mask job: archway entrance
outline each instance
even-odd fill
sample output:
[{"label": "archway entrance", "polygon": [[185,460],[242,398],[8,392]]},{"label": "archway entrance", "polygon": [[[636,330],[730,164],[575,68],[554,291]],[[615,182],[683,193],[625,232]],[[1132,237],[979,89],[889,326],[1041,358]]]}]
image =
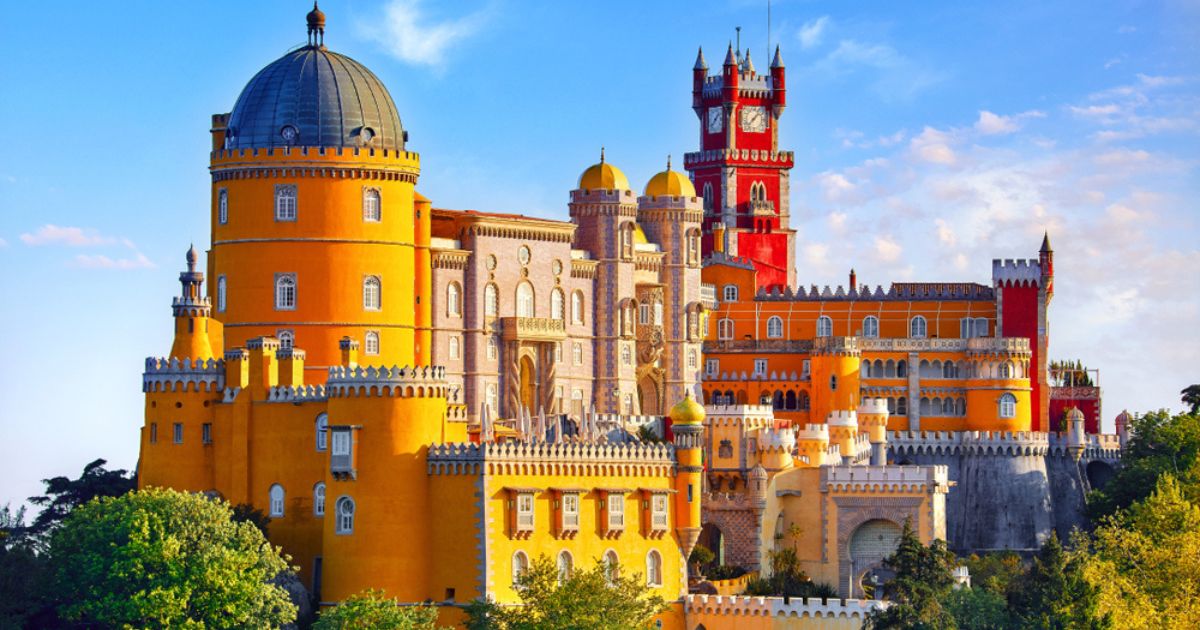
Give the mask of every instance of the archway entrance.
[{"label": "archway entrance", "polygon": [[866,521],[855,530],[849,541],[850,571],[853,581],[851,597],[861,597],[864,593],[862,578],[870,579],[874,569],[881,567],[883,560],[895,552],[899,544],[902,532],[901,527],[892,521],[880,519]]},{"label": "archway entrance", "polygon": [[713,566],[725,565],[725,560],[724,539],[723,534],[717,526],[711,523],[707,523],[703,525],[698,541],[698,544],[702,545],[712,551],[714,555]]},{"label": "archway entrance", "polygon": [[640,413],[644,415],[662,415],[662,409],[658,384],[652,377],[646,376],[640,382],[638,386],[638,391],[640,407]]},{"label": "archway entrance", "polygon": [[1087,464],[1086,469],[1087,478],[1091,489],[1102,489],[1115,474],[1113,467],[1106,462],[1102,461],[1092,461]]},{"label": "archway entrance", "polygon": [[526,408],[532,410],[537,408],[536,402],[537,380],[536,368],[530,356],[524,356],[519,360],[520,382],[520,390],[519,392],[520,404]]}]

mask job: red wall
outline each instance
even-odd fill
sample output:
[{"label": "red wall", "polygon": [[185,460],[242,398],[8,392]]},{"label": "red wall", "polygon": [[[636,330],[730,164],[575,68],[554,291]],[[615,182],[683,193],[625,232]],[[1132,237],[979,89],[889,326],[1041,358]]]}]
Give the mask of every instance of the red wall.
[{"label": "red wall", "polygon": [[1072,408],[1078,408],[1085,416],[1085,431],[1090,434],[1100,433],[1099,401],[1094,399],[1075,399],[1051,398],[1049,405],[1049,413],[1048,430],[1059,432],[1065,431],[1066,427],[1062,426],[1064,417],[1067,411]]},{"label": "red wall", "polygon": [[1003,328],[1000,337],[1024,337],[1028,339],[1032,350],[1030,382],[1032,387],[1031,430],[1036,431],[1044,431],[1048,429],[1041,415],[1040,402],[1040,387],[1038,380],[1037,371],[1041,361],[1038,350],[1038,287],[1034,286],[1011,287],[1007,286],[1002,289],[1002,316]]}]

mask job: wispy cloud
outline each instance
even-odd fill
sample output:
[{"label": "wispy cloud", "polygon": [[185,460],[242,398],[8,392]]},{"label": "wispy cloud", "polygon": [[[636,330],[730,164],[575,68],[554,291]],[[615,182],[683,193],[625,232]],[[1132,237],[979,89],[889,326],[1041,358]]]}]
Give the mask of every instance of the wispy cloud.
[{"label": "wispy cloud", "polygon": [[69,226],[57,226],[53,224],[46,224],[31,233],[22,233],[19,238],[22,242],[30,246],[59,246],[82,247],[113,244],[117,242],[117,238],[102,235],[92,229]]},{"label": "wispy cloud", "polygon": [[1010,134],[1020,129],[1024,121],[1031,118],[1044,118],[1046,114],[1040,111],[1033,110],[1013,115],[999,115],[986,110],[981,110],[974,127],[977,132],[986,135]]},{"label": "wispy cloud", "polygon": [[487,25],[491,12],[490,8],[485,8],[460,17],[438,20],[426,15],[424,0],[392,0],[384,7],[383,14],[378,21],[361,26],[361,31],[394,57],[406,63],[440,68],[444,66],[447,52],[467,39],[477,34]]},{"label": "wispy cloud", "polygon": [[8,244],[7,240],[2,237],[0,237],[0,249],[7,248],[9,244]]},{"label": "wispy cloud", "polygon": [[813,20],[809,21],[802,25],[798,33],[798,37],[803,49],[810,49],[820,44],[824,36],[826,29],[830,23],[830,17],[825,15]]},{"label": "wispy cloud", "polygon": [[942,81],[946,77],[943,73],[906,56],[888,44],[863,42],[852,39],[843,39],[830,53],[814,64],[812,68],[815,72],[832,77],[846,77],[864,73],[874,74],[874,80],[869,84],[885,100],[909,100],[925,89]]},{"label": "wispy cloud", "polygon": [[126,270],[156,268],[155,264],[144,255],[136,251],[134,257],[122,258],[111,258],[105,255],[97,254],[92,255],[84,254],[79,254],[75,256],[71,263],[73,267],[89,269],[105,269]]},{"label": "wispy cloud", "polygon": [[913,156],[919,160],[929,163],[945,165],[952,165],[956,163],[958,157],[950,145],[954,140],[951,133],[926,126],[921,134],[910,140],[910,150]]}]

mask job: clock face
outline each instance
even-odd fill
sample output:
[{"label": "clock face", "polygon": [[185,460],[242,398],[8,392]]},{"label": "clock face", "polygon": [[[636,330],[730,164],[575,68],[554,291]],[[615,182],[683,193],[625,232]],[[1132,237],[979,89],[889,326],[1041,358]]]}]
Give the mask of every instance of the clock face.
[{"label": "clock face", "polygon": [[722,131],[723,127],[723,112],[721,107],[713,107],[708,110],[707,127],[709,133],[716,133]]},{"label": "clock face", "polygon": [[294,141],[298,137],[298,132],[295,126],[287,125],[282,128],[280,133],[282,137],[285,141],[290,142]]},{"label": "clock face", "polygon": [[746,107],[741,110],[740,121],[742,130],[746,132],[760,132],[765,131],[767,125],[765,108],[761,107]]}]

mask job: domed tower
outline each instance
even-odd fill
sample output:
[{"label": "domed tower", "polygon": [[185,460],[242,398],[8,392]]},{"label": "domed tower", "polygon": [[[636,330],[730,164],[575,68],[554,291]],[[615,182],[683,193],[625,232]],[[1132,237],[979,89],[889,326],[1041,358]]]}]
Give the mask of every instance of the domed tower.
[{"label": "domed tower", "polygon": [[219,327],[210,331],[211,302],[209,298],[202,295],[204,279],[204,273],[196,271],[198,255],[193,245],[186,253],[187,271],[180,273],[181,295],[173,300],[172,309],[175,322],[174,339],[169,356],[173,358],[206,361],[215,358],[210,335],[216,333],[219,340]]},{"label": "domed tower", "polygon": [[653,176],[645,187],[644,194],[638,201],[638,221],[650,241],[660,245],[664,254],[660,279],[663,295],[663,310],[669,315],[663,318],[663,353],[660,360],[663,370],[665,400],[680,400],[689,392],[695,393],[695,386],[700,380],[700,357],[703,332],[700,328],[701,242],[702,203],[687,175],[672,169],[669,157],[666,170]]},{"label": "domed tower", "polygon": [[407,136],[390,94],[378,78],[360,63],[324,47],[325,15],[315,8],[307,16],[308,44],[281,57],[256,74],[243,89],[231,113],[213,116],[212,187],[212,243],[208,260],[215,317],[225,325],[225,347],[243,346],[248,339],[268,335],[307,350],[307,382],[323,382],[329,366],[338,364],[340,338],[349,337],[362,343],[364,364],[408,365],[417,362],[427,349],[418,352],[415,330],[429,323],[417,321],[417,306],[429,303],[427,275],[416,268],[427,263],[418,253],[428,248],[428,230],[418,230],[413,193],[419,171],[419,157],[405,148]]},{"label": "domed tower", "polygon": [[676,531],[684,558],[689,556],[699,537],[701,529],[701,499],[703,468],[702,448],[704,429],[705,410],[691,395],[689,390],[682,400],[671,409],[669,416],[674,437],[677,464],[676,487]]},{"label": "domed tower", "polygon": [[576,190],[571,191],[569,209],[571,220],[578,226],[575,241],[576,247],[587,250],[598,262],[592,302],[595,337],[594,364],[595,383],[593,397],[597,408],[603,413],[622,413],[630,411],[622,402],[637,400],[637,367],[633,361],[622,361],[623,356],[632,357],[636,349],[635,322],[636,314],[629,296],[636,295],[634,252],[637,232],[637,205],[627,178],[621,170],[606,161],[602,148],[600,161],[583,171]]}]

